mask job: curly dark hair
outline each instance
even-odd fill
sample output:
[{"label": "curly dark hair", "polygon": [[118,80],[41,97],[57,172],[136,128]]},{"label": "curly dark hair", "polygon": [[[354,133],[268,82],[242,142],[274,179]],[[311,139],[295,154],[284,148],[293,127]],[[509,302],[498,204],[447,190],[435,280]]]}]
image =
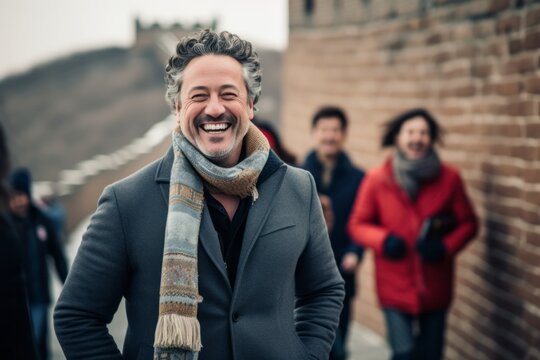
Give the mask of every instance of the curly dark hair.
[{"label": "curly dark hair", "polygon": [[442,136],[443,130],[436,120],[428,110],[421,108],[417,108],[405,112],[392,119],[384,124],[385,129],[381,141],[381,147],[385,148],[386,147],[394,146],[396,137],[400,131],[403,124],[407,121],[417,117],[421,117],[427,122],[432,143],[442,142]]},{"label": "curly dark hair", "polygon": [[197,57],[211,54],[216,55],[224,55],[232,57],[242,65],[243,71],[244,81],[250,97],[254,104],[256,104],[261,92],[262,70],[261,72],[259,56],[250,42],[243,40],[236,35],[225,31],[218,33],[210,29],[205,29],[181,39],[176,48],[176,54],[171,57],[167,63],[165,79],[167,87],[166,94],[166,99],[171,107],[172,111],[175,111],[182,83],[183,72],[190,61]]},{"label": "curly dark hair", "polygon": [[335,106],[324,106],[318,110],[315,114],[312,119],[312,129],[316,127],[319,121],[324,118],[338,118],[341,124],[342,130],[346,130],[348,126],[348,120],[346,115],[343,109],[339,107]]}]

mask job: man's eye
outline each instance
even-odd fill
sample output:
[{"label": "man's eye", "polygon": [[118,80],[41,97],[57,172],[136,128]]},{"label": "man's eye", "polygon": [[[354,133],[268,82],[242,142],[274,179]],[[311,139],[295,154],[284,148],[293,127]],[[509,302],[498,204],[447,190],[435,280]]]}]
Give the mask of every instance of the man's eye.
[{"label": "man's eye", "polygon": [[202,100],[206,99],[206,94],[195,94],[190,98],[194,101],[204,101]]},{"label": "man's eye", "polygon": [[227,100],[231,100],[236,98],[237,95],[234,93],[226,93],[222,94],[222,97]]}]

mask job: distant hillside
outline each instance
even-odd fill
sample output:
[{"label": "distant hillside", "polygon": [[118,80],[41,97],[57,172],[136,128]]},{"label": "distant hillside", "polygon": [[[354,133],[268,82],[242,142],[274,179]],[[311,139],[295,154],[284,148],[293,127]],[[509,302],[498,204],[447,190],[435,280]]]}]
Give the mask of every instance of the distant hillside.
[{"label": "distant hillside", "polygon": [[[165,88],[163,78],[164,72],[163,55],[150,48],[122,49],[118,47],[77,54],[36,68],[25,74],[8,78],[0,83],[0,119],[7,130],[14,165],[23,165],[31,168],[36,180],[58,180],[59,171],[72,168],[80,161],[89,159],[98,154],[108,154],[128,144],[134,139],[142,135],[155,123],[163,119],[170,111],[164,99]],[[259,49],[263,70],[263,89],[258,115],[277,124],[281,105],[281,68],[282,56],[280,52]]]},{"label": "distant hillside", "polygon": [[5,79],[0,84],[0,118],[7,130],[14,164],[32,167],[36,180],[57,180],[59,170],[71,168],[80,161],[102,153],[109,153],[127,144],[133,139],[143,134],[154,123],[163,119],[170,112],[164,100],[163,65],[152,51],[109,48],[79,54],[36,68],[25,74]]}]

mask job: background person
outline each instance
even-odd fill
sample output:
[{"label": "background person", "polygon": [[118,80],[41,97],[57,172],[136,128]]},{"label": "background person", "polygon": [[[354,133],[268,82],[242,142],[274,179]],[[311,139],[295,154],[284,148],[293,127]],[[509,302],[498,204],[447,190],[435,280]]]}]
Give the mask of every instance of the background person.
[{"label": "background person", "polygon": [[302,167],[307,170],[313,175],[321,201],[327,222],[332,249],[342,277],[345,281],[346,293],[337,336],[329,358],[337,360],[346,358],[346,351],[345,346],[351,314],[351,302],[356,292],[356,271],[363,254],[363,248],[352,241],[346,231],[346,226],[356,194],[364,176],[364,172],[353,165],[344,150],[348,124],[348,120],[344,112],[340,107],[326,106],[317,111],[312,120],[312,136],[314,144],[314,150],[309,153]]},{"label": "background person", "polygon": [[0,317],[1,321],[0,334],[0,353],[2,359],[11,360],[35,360],[37,355],[35,349],[30,318],[22,264],[22,250],[20,242],[9,216],[9,190],[7,184],[7,178],[9,171],[9,156],[7,144],[2,124],[0,123],[0,245]]},{"label": "background person", "polygon": [[36,346],[39,352],[39,359],[44,360],[48,359],[48,324],[49,314],[48,310],[51,302],[49,283],[49,273],[47,260],[50,256],[53,260],[60,280],[63,284],[68,273],[67,263],[59,237],[52,222],[32,201],[31,188],[32,183],[30,170],[23,168],[17,168],[11,173],[10,180],[12,191],[10,202],[11,217],[14,224],[23,249],[23,261],[26,277],[27,290]]},{"label": "background person", "polygon": [[267,139],[269,143],[270,147],[278,156],[281,159],[286,163],[295,167],[296,163],[296,157],[285,148],[282,143],[281,138],[279,134],[275,128],[267,121],[256,118],[253,119],[253,124],[255,124]]},{"label": "background person", "polygon": [[[393,154],[384,164],[372,170],[367,174],[354,206],[348,227],[351,237],[360,244],[374,250],[377,294],[384,313],[389,343],[393,353],[392,360],[417,359],[436,360],[442,358],[447,311],[452,301],[455,257],[474,236],[477,230],[477,220],[458,171],[440,160],[434,146],[440,139],[440,127],[430,113],[423,109],[413,109],[388,122],[382,140],[382,147],[394,147]],[[434,224],[444,222],[445,226],[439,227]]]}]

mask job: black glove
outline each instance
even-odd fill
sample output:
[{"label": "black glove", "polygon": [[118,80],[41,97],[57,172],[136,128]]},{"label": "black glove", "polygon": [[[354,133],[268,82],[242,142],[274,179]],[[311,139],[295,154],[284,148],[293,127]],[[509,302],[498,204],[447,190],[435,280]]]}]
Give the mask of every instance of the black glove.
[{"label": "black glove", "polygon": [[385,240],[383,244],[383,255],[388,258],[393,260],[397,260],[402,258],[405,256],[407,249],[405,241],[399,237],[395,235],[390,234]]},{"label": "black glove", "polygon": [[430,239],[425,239],[416,243],[416,248],[422,258],[423,261],[427,263],[434,263],[442,260],[446,255],[447,251],[444,244],[440,238],[432,238]]}]

